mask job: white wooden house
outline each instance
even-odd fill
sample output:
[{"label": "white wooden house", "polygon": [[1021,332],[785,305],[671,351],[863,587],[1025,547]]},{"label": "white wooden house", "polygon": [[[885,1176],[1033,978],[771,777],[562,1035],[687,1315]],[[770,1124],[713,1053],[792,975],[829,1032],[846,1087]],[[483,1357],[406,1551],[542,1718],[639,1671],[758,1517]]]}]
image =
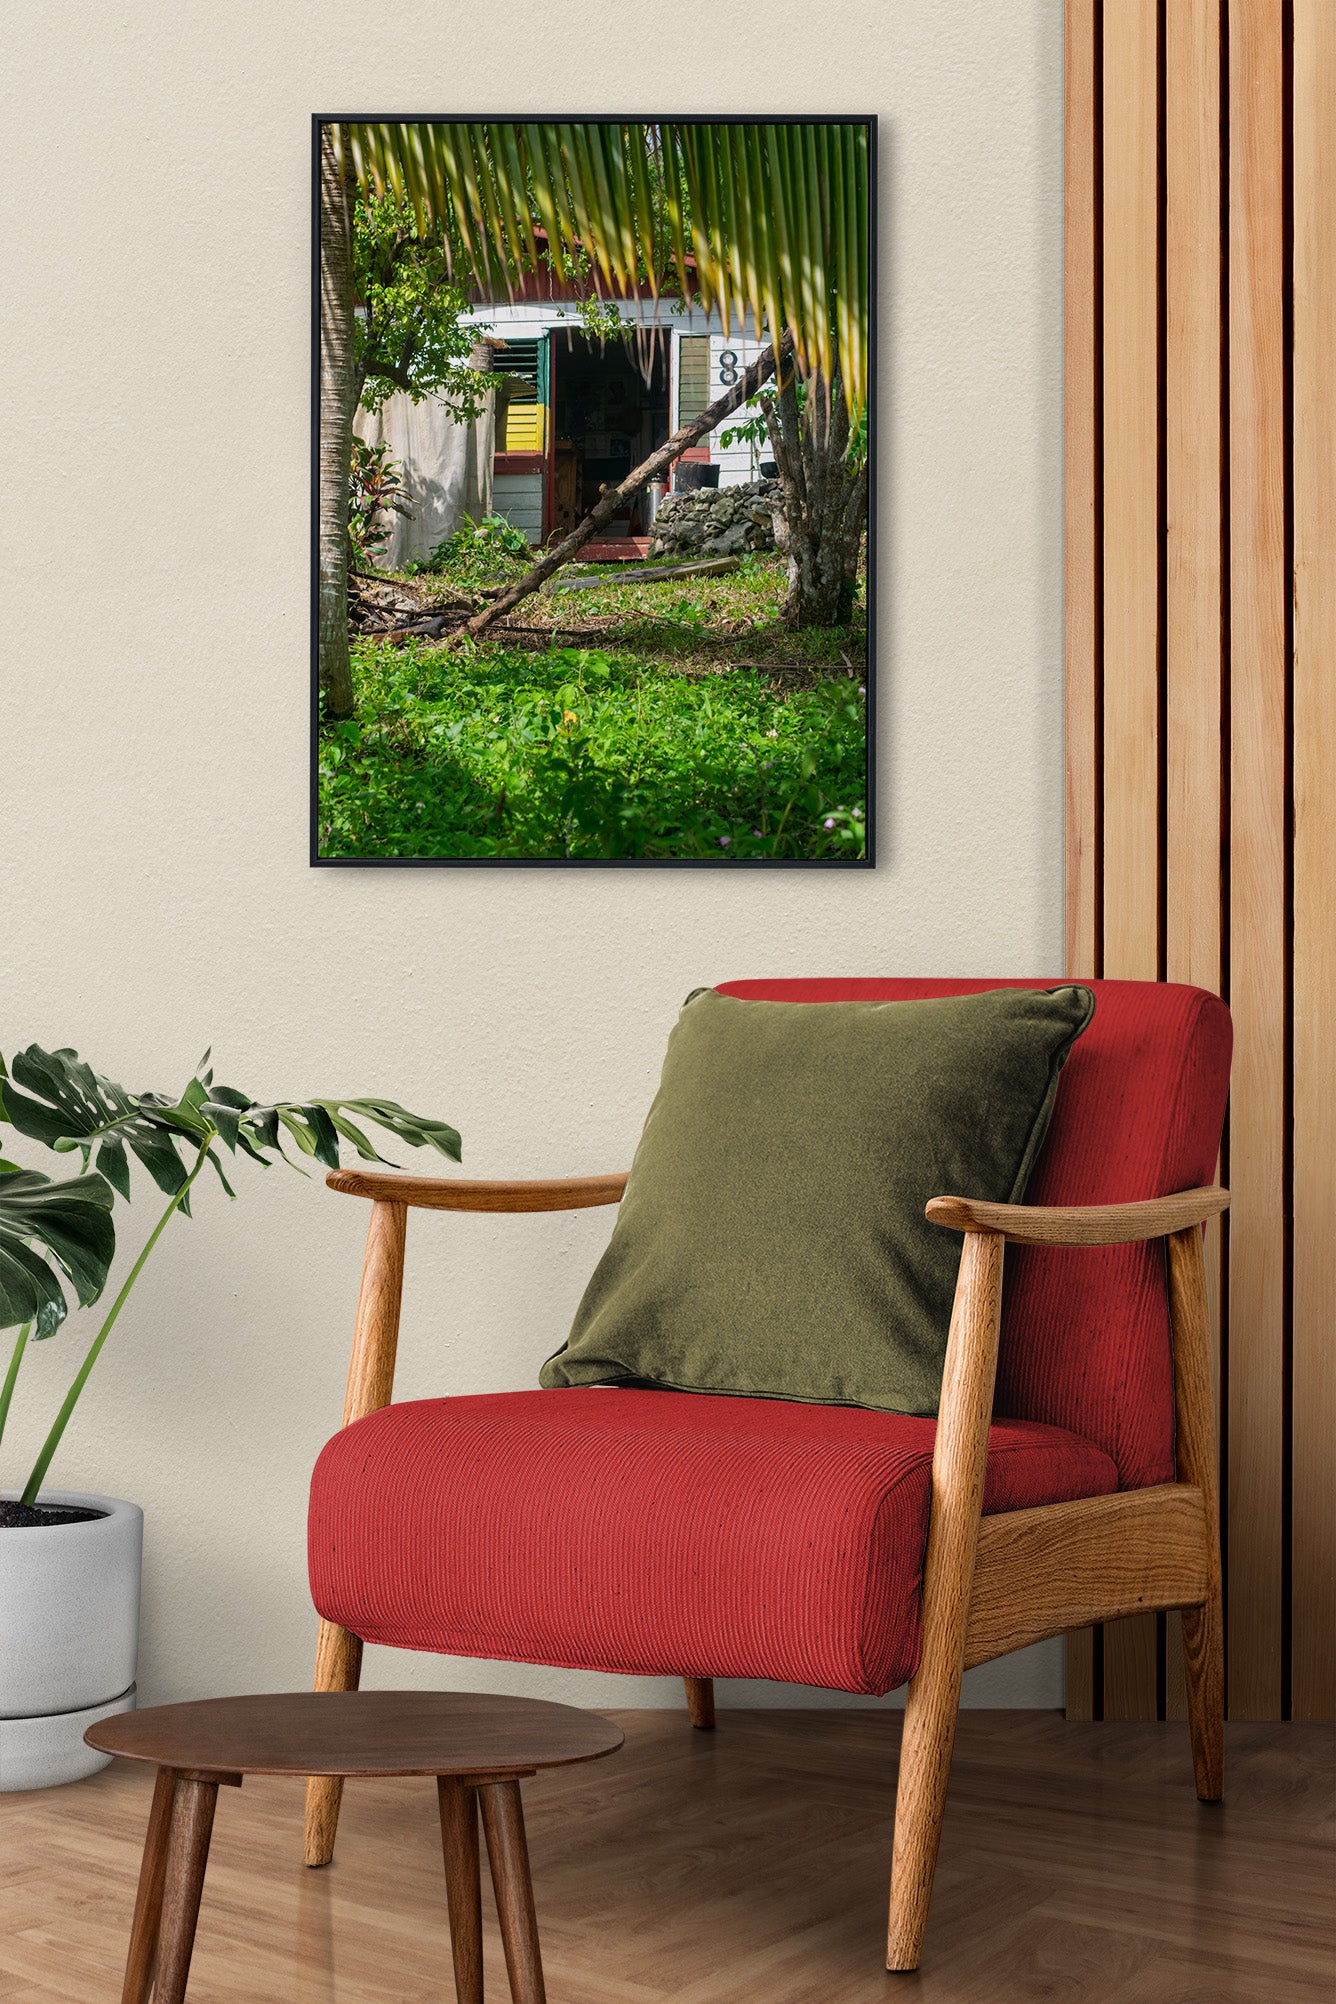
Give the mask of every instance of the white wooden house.
[{"label": "white wooden house", "polygon": [[[478,332],[477,362],[507,379],[466,441],[444,412],[428,427],[405,396],[395,395],[371,424],[359,413],[358,431],[386,440],[404,465],[407,489],[416,509],[430,498],[431,544],[452,532],[467,505],[460,477],[446,479],[447,465],[490,455],[490,505],[538,546],[573,527],[596,502],[601,487],[619,482],[660,444],[737,380],[766,344],[749,324],[744,334],[726,333],[718,315],[670,298],[618,301],[617,314],[629,327],[647,330],[645,339],[600,341],[583,330],[578,303],[568,297],[538,297],[480,305],[467,316]],[[721,433],[756,413],[749,404],[683,457],[717,464],[721,486],[754,480],[766,449],[721,442]],[[609,558],[641,554],[649,527],[642,503],[624,511],[590,553]],[[422,524],[399,522],[385,557],[393,566],[424,552]],[[457,496],[454,521],[447,523],[440,509],[443,495]],[[486,492],[487,479],[475,476],[469,487],[474,496]],[[440,467],[432,464],[431,437],[439,438]]]},{"label": "white wooden house", "polygon": [[[597,500],[600,488],[620,481],[670,435],[736,381],[765,345],[753,332],[725,334],[719,316],[669,300],[619,302],[619,317],[630,326],[657,330],[644,344],[601,341],[585,333],[573,302],[556,300],[480,306],[473,317],[482,341],[492,341],[491,369],[514,377],[517,394],[497,397],[492,506],[538,544],[574,526]],[[753,480],[765,452],[740,441],[724,447],[720,434],[754,413],[749,405],[684,456],[717,464],[721,486]],[[648,526],[635,506],[614,522],[610,541],[645,534]]]}]

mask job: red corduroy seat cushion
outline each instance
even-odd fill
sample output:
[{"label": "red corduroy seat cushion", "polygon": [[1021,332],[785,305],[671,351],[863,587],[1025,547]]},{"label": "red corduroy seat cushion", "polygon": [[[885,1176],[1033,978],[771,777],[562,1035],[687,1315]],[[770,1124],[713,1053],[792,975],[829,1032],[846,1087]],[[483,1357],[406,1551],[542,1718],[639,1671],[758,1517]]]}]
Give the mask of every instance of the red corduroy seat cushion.
[{"label": "red corduroy seat cushion", "polygon": [[[336,1435],[322,1451],[312,1479],[308,1560],[318,1612],[372,1642],[450,1654],[645,1674],[757,1677],[880,1695],[913,1675],[920,1649],[920,1583],[928,1520],[934,1420],[847,1408],[622,1388],[522,1392],[409,1402],[385,1408]],[[993,1513],[1115,1491],[1118,1469],[1098,1447],[1055,1426],[1000,1420],[991,1430],[984,1510]]]}]

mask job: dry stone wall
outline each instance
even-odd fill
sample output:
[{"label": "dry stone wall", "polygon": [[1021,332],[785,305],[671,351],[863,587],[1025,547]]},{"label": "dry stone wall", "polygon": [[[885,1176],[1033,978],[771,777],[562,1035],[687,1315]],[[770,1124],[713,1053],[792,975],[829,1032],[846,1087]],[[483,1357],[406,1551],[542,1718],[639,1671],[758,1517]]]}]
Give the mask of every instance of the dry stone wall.
[{"label": "dry stone wall", "polygon": [[771,507],[782,505],[782,487],[775,479],[717,489],[696,489],[668,497],[654,520],[649,557],[677,561],[769,551],[776,548]]}]

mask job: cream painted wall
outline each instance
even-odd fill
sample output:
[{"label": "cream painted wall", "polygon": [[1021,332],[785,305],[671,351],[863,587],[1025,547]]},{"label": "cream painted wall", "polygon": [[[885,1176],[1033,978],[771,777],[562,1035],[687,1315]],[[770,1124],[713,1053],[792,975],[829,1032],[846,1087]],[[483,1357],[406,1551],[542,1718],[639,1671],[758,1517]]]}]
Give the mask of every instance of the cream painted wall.
[{"label": "cream painted wall", "polygon": [[[821,9],[780,0],[735,20],[745,59],[721,66],[716,0],[681,0],[651,33],[587,0],[508,10],[505,79],[477,10],[406,0],[372,19],[354,0],[129,0],[64,9],[14,0],[7,16],[5,285],[0,290],[6,444],[3,954],[0,1047],[67,1041],[134,1086],[178,1083],[210,1042],[224,1074],[260,1094],[379,1089],[460,1124],[472,1173],[585,1172],[628,1162],[677,1006],[691,987],[731,976],[806,972],[1007,974],[1061,966],[1061,7],[1053,0],[843,0]],[[882,118],[881,866],[872,874],[313,872],[306,867],[309,113],[334,110],[597,111],[866,112]],[[65,1484],[133,1496],[147,1513],[142,1689],[147,1699],[305,1684],[315,1630],[304,1579],[303,1493],[314,1454],[337,1421],[365,1219],[362,1207],[278,1172],[247,1177],[235,1208],[208,1191],[197,1222],[176,1227],[98,1370],[57,1469]],[[562,1334],[610,1222],[594,1213],[533,1221],[415,1220],[399,1391],[409,1396],[527,1386]],[[678,1686],[369,1652],[368,1681],[472,1684],[624,1703],[680,1703]],[[11,1480],[74,1367],[80,1336],[70,1329],[33,1356],[3,1474]],[[1061,1658],[1054,1645],[974,1676],[974,1702],[1057,1704]],[[724,1702],[827,1702],[818,1694],[730,1688]]]}]

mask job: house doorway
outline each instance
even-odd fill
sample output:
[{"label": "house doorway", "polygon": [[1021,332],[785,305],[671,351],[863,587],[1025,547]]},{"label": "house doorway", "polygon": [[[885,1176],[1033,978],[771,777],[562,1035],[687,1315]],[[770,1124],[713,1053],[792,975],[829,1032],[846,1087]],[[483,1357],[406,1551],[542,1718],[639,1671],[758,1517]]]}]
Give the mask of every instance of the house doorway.
[{"label": "house doorway", "polygon": [[[552,534],[567,534],[597,502],[602,489],[620,482],[670,435],[668,337],[664,336],[654,346],[646,382],[633,341],[601,341],[585,333],[557,329],[550,334],[549,380],[554,422],[549,517]],[[610,540],[648,531],[639,498],[601,533]]]}]

